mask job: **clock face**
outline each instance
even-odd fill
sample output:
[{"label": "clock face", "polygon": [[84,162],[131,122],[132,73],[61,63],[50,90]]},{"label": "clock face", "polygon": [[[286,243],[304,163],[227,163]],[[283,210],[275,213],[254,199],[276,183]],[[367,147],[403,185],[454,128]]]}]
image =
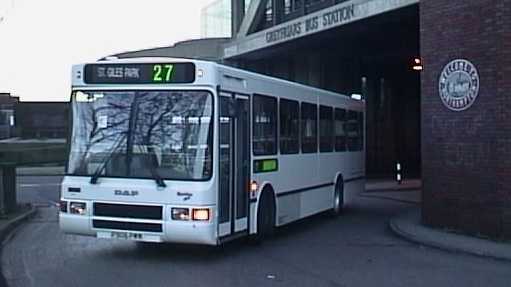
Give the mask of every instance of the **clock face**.
[{"label": "clock face", "polygon": [[440,76],[439,83],[439,95],[444,105],[449,109],[453,111],[462,111],[468,109],[475,101],[479,92],[479,76],[477,70],[473,64],[466,60],[459,59],[452,61],[445,66]]}]

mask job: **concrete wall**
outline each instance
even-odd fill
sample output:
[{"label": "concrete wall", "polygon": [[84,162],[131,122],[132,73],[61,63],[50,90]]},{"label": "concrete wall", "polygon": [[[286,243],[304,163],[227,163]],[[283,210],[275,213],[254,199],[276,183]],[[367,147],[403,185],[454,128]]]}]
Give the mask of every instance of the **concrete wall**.
[{"label": "concrete wall", "polygon": [[[511,77],[511,27],[511,0],[471,0],[461,1],[439,0],[427,0],[420,3],[421,35],[421,53],[425,66],[422,76],[422,120],[423,222],[428,225],[451,228],[474,234],[511,238]],[[472,106],[464,111],[457,112],[446,109],[439,96],[439,77],[444,66],[452,60],[457,58],[467,59],[475,65],[479,73],[479,95]]]}]

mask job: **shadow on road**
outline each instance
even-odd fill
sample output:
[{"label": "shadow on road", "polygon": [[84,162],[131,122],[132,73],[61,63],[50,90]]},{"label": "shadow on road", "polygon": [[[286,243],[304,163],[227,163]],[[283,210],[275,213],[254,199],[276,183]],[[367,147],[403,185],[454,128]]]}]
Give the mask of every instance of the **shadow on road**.
[{"label": "shadow on road", "polygon": [[188,263],[222,260],[226,258],[236,256],[240,254],[268,252],[283,245],[291,244],[291,241],[301,238],[306,238],[311,234],[318,234],[325,230],[329,230],[334,225],[339,225],[339,232],[341,232],[344,225],[342,221],[347,221],[351,218],[358,216],[365,211],[353,207],[346,210],[342,216],[334,217],[328,212],[321,213],[278,228],[273,237],[268,239],[261,243],[255,243],[248,238],[243,238],[228,242],[220,246],[209,246],[185,244],[165,243],[134,242],[129,247],[125,245],[115,247],[107,254],[98,254],[98,256],[113,256],[119,259],[140,259],[149,260],[157,262],[162,261],[169,261],[190,262]]}]

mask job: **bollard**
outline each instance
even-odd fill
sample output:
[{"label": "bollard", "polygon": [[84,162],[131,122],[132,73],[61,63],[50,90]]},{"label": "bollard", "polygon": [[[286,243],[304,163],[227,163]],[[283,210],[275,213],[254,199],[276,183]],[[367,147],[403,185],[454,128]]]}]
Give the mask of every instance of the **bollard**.
[{"label": "bollard", "polygon": [[402,183],[401,168],[401,164],[398,162],[397,161],[396,168],[396,179],[398,184],[400,185]]}]

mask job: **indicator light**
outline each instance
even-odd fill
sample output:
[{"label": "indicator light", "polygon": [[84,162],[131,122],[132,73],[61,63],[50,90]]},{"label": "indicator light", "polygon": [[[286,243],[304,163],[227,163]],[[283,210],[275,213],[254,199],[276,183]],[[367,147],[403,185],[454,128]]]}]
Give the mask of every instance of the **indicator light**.
[{"label": "indicator light", "polygon": [[256,181],[252,181],[250,184],[250,191],[252,192],[256,192],[258,189],[258,185]]},{"label": "indicator light", "polygon": [[200,209],[193,209],[192,215],[192,219],[195,221],[209,221],[210,215],[210,211],[211,210],[202,208]]}]

